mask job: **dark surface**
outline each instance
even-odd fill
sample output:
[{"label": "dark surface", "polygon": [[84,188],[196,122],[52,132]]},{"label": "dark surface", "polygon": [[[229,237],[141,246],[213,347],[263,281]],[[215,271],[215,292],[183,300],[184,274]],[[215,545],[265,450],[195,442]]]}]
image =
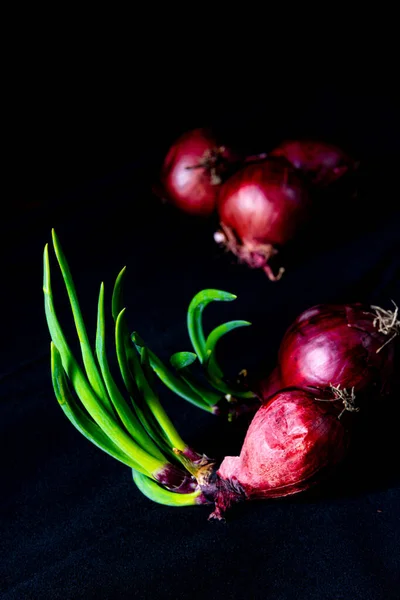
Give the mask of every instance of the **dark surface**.
[{"label": "dark surface", "polygon": [[[370,600],[397,599],[400,580],[400,487],[398,440],[398,410],[393,403],[377,407],[372,420],[365,418],[349,460],[331,482],[312,494],[239,507],[229,513],[226,525],[208,522],[209,508],[167,508],[148,501],[133,485],[129,471],[85,440],[69,423],[55,401],[50,379],[48,333],[44,317],[42,293],[42,250],[55,226],[70,264],[90,334],[94,335],[98,288],[104,280],[108,304],[115,276],[127,264],[126,301],[129,323],[164,360],[173,352],[190,348],[185,326],[186,305],[201,288],[215,287],[238,294],[237,302],[209,307],[206,318],[209,325],[233,318],[249,319],[254,327],[233,334],[221,348],[223,360],[232,370],[254,366],[262,355],[267,370],[272,367],[281,335],[297,314],[311,305],[323,302],[361,301],[390,307],[390,299],[400,301],[399,207],[397,182],[399,129],[394,97],[340,92],[321,91],[292,105],[289,97],[275,98],[275,103],[209,108],[181,113],[179,102],[171,113],[166,106],[154,114],[144,112],[139,126],[129,120],[127,106],[106,113],[104,105],[68,104],[68,98],[53,104],[49,114],[42,105],[38,120],[26,118],[29,159],[20,161],[26,175],[17,179],[12,214],[2,221],[3,258],[2,325],[4,345],[0,361],[1,413],[1,488],[0,588],[2,600],[99,598],[188,598]],[[327,222],[314,237],[303,241],[282,281],[272,285],[261,272],[250,271],[219,251],[212,240],[213,224],[198,222],[159,204],[149,193],[150,172],[177,133],[208,120],[258,151],[286,136],[313,135],[342,144],[364,162],[358,207],[342,210],[343,229],[329,228]],[[217,458],[239,450],[242,433],[240,426],[225,424],[163,391],[161,397],[183,437],[198,449]],[[66,299],[53,259],[54,287],[62,322],[70,340],[74,335]],[[45,144],[33,152],[38,126]]]}]

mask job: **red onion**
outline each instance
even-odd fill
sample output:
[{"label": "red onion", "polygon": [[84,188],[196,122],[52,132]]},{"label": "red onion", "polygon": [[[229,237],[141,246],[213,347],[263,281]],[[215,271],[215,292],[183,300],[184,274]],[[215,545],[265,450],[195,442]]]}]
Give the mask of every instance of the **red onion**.
[{"label": "red onion", "polygon": [[221,518],[222,513],[233,503],[243,500],[262,499],[282,497],[306,490],[319,481],[325,473],[337,465],[345,456],[349,442],[348,432],[339,416],[344,412],[340,402],[325,402],[323,397],[320,402],[308,391],[295,389],[287,389],[279,392],[257,411],[249,427],[239,457],[228,456],[224,459],[217,473],[219,479],[216,483],[218,491],[213,493],[216,509],[212,517]]},{"label": "red onion", "polygon": [[193,215],[208,216],[215,210],[216,200],[218,186],[221,182],[221,177],[225,171],[227,164],[236,160],[233,152],[224,146],[220,145],[214,135],[208,129],[195,129],[184,134],[172,145],[165,158],[161,173],[161,189],[154,188],[157,194],[162,196],[181,210]]},{"label": "red onion", "polygon": [[303,173],[308,182],[315,186],[322,187],[328,186],[343,177],[345,174],[355,170],[358,165],[352,158],[339,148],[333,145],[324,142],[308,140],[288,140],[281,144],[270,153],[270,156],[284,157],[294,167]]},{"label": "red onion", "polygon": [[364,306],[360,303],[348,305],[318,305],[303,312],[288,329],[281,343],[278,358],[278,367],[268,379],[258,385],[258,391],[262,398],[266,399],[276,386],[297,386],[303,388],[313,388],[326,389],[331,385],[354,389],[357,393],[370,391],[374,389],[383,392],[388,390],[394,367],[394,347],[391,342],[400,331],[397,306],[394,311],[387,311],[375,306]]},{"label": "red onion", "polygon": [[217,205],[221,227],[221,231],[216,232],[214,237],[217,242],[223,244],[241,260],[247,263],[250,267],[263,269],[271,280],[278,280],[285,269],[281,268],[275,274],[269,264],[270,259],[278,253],[279,249],[293,239],[300,228],[307,221],[310,211],[310,202],[308,193],[292,167],[278,160],[267,160],[256,164],[250,164],[240,170],[226,181],[219,190]]}]

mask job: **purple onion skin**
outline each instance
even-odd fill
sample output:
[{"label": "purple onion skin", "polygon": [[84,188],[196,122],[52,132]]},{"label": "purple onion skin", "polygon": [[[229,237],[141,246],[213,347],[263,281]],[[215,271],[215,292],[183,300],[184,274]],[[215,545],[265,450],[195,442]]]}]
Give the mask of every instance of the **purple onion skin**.
[{"label": "purple onion skin", "polygon": [[235,174],[222,185],[219,191],[217,206],[221,223],[225,226],[233,230],[242,242],[250,242],[254,244],[270,244],[274,246],[281,246],[292,240],[297,231],[309,216],[310,208],[310,201],[308,193],[292,167],[278,160],[266,160],[256,164],[249,164]]},{"label": "purple onion skin", "polygon": [[312,393],[292,388],[278,392],[264,405],[258,410],[249,427],[239,457],[225,457],[217,473],[219,481],[215,484],[214,499],[217,508],[211,516],[219,519],[227,508],[238,501],[283,497],[303,491],[314,485],[332,469],[341,462],[347,453],[350,437],[343,419],[338,418],[342,411],[341,402],[334,402],[317,401]]},{"label": "purple onion skin", "polygon": [[[159,184],[152,187],[155,193],[168,201],[182,211],[198,217],[208,217],[213,213],[216,207],[216,201],[219,184],[222,176],[230,165],[238,161],[237,155],[230,149],[220,145],[212,131],[205,128],[199,128],[187,132],[177,139],[168,151],[163,164]],[[212,155],[217,160],[214,170],[212,167]],[[208,155],[209,165],[201,166]]]},{"label": "purple onion skin", "polygon": [[278,358],[279,379],[282,387],[293,386],[304,388],[328,389],[331,385],[349,389],[354,388],[355,393],[370,391],[381,392],[388,388],[388,382],[393,371],[394,359],[394,344],[390,343],[383,347],[389,336],[380,333],[374,323],[376,316],[371,307],[358,304],[349,305],[318,305],[303,312],[287,331],[280,346]]},{"label": "purple onion skin", "polygon": [[329,186],[350,173],[354,172],[357,168],[358,164],[346,153],[341,149],[331,144],[324,142],[312,140],[287,140],[281,144],[270,153],[270,156],[275,156],[284,158],[294,167],[304,175],[311,185],[321,188]]}]

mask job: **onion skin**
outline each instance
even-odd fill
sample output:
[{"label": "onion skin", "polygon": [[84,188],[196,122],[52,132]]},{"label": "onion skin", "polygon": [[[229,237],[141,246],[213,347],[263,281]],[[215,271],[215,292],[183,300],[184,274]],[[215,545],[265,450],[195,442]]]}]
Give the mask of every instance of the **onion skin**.
[{"label": "onion skin", "polygon": [[221,482],[216,501],[216,511],[212,516],[219,519],[222,513],[230,504],[243,500],[264,499],[282,497],[304,491],[316,483],[331,469],[341,462],[348,449],[350,436],[339,415],[341,411],[340,403],[319,401],[310,392],[293,388],[279,391],[264,405],[257,411],[249,427],[239,457],[225,457],[219,468],[217,474]]},{"label": "onion skin", "polygon": [[256,396],[264,402],[266,401],[273,395],[284,387],[281,382],[281,376],[280,371],[278,366],[276,366],[267,378],[262,378],[255,381],[253,383],[251,386],[252,391],[256,394]]},{"label": "onion skin", "polygon": [[189,131],[178,138],[169,150],[163,164],[160,179],[160,188],[154,187],[154,191],[179,209],[192,215],[206,217],[211,215],[215,210],[218,187],[227,164],[235,161],[236,157],[232,151],[220,145],[212,132],[206,129],[200,128]]},{"label": "onion skin", "polygon": [[[371,307],[359,304],[347,305],[317,305],[303,312],[288,329],[281,343],[278,355],[277,377],[282,387],[293,386],[304,388],[326,390],[332,385],[349,389],[354,388],[356,394],[374,391],[381,393],[389,388],[389,382],[394,366],[394,344],[390,343],[382,347],[388,340],[388,336],[380,332],[375,324],[376,314]],[[259,384],[263,399],[267,398],[268,387],[271,377]]]},{"label": "onion skin", "polygon": [[226,247],[252,268],[263,268],[271,280],[279,279],[282,270],[275,276],[267,262],[278,253],[279,248],[291,241],[310,216],[310,199],[306,188],[291,166],[280,160],[266,160],[258,163],[250,164],[241,169],[226,181],[219,190],[217,207],[222,230],[215,235],[216,241],[222,241],[221,235],[224,236]]},{"label": "onion skin", "polygon": [[270,156],[280,157],[286,159],[291,165],[302,173],[307,181],[313,186],[322,188],[331,185],[340,179],[345,175],[354,171],[358,165],[349,155],[339,148],[331,144],[324,142],[309,140],[286,140],[271,152]]}]

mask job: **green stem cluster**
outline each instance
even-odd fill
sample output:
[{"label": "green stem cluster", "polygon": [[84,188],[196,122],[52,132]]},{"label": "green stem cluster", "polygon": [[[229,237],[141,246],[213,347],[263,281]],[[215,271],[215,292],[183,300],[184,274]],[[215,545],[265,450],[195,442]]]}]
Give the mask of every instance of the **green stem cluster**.
[{"label": "green stem cluster", "polygon": [[101,283],[98,304],[95,350],[91,347],[70,271],[54,229],[52,235],[53,246],[66,288],[80,345],[83,366],[73,355],[56,314],[51,281],[49,253],[47,244],[44,253],[44,282],[43,286],[46,318],[51,337],[51,363],[52,381],[56,397],[65,414],[75,427],[89,440],[104,451],[132,469],[134,481],[142,492],[154,501],[174,506],[192,505],[204,502],[200,489],[191,473],[196,473],[195,464],[189,469],[187,454],[198,457],[204,463],[204,458],[190,450],[177,432],[162,406],[152,384],[151,369],[151,355],[143,345],[139,351],[131,340],[127,326],[123,304],[122,286],[125,269],[121,271],[115,283],[112,300],[112,312],[115,323],[115,346],[119,366],[128,397],[122,394],[111,372],[106,354],[105,331],[104,287]]},{"label": "green stem cluster", "polygon": [[[216,358],[216,347],[218,342],[224,335],[237,328],[250,325],[249,321],[237,320],[224,323],[212,330],[207,337],[204,332],[203,321],[203,311],[211,302],[218,301],[228,302],[237,299],[235,295],[223,291],[212,289],[206,289],[195,295],[188,308],[187,321],[188,333],[194,352],[177,352],[170,357],[170,362],[175,372],[171,372],[153,352],[149,351],[148,356],[151,367],[163,383],[175,393],[205,411],[217,414],[225,409],[230,419],[237,411],[233,405],[232,410],[226,408],[227,403],[236,403],[238,399],[248,400],[254,398],[253,393],[240,387],[228,383]],[[201,364],[206,385],[199,381],[193,373],[193,365],[197,362]],[[132,339],[138,349],[146,345],[135,331],[132,335]]]}]

